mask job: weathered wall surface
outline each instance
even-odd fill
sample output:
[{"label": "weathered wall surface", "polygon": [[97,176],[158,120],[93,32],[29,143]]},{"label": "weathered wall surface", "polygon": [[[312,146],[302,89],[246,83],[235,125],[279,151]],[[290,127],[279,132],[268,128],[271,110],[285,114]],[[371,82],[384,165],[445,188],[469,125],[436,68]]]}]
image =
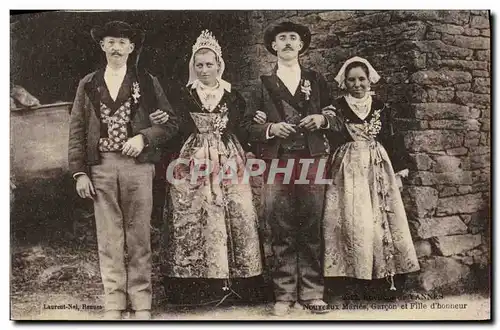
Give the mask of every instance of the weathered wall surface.
[{"label": "weathered wall surface", "polygon": [[267,52],[263,44],[263,34],[268,25],[287,20],[308,25],[313,33],[310,49],[301,58],[301,63],[322,72],[331,84],[334,95],[340,95],[333,79],[345,60],[356,55],[367,58],[383,78],[373,89],[395,109],[399,117],[398,126],[404,133],[406,146],[414,162],[403,193],[414,241],[421,261],[422,271],[414,278],[420,287],[426,290],[464,287],[478,280],[478,273],[485,272],[489,264],[490,149],[490,24],[488,11],[255,11],[248,14],[245,46],[241,53],[242,60],[239,73],[239,86],[248,98],[258,83],[259,75],[269,72],[275,66],[276,58]]}]

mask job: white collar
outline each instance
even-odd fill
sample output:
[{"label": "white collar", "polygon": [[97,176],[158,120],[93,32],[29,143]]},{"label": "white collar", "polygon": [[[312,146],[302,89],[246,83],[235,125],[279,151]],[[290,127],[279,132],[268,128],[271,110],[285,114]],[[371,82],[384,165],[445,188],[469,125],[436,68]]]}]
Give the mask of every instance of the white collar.
[{"label": "white collar", "polygon": [[345,96],[345,99],[352,111],[362,120],[366,119],[371,109],[372,102],[372,98],[371,94],[367,93],[366,94],[363,98],[359,99],[354,97],[349,94]]},{"label": "white collar", "polygon": [[371,95],[367,92],[363,98],[356,98],[351,95],[352,94],[347,94],[345,97],[346,101],[350,104],[362,105],[366,105],[370,103],[372,99]]},{"label": "white collar", "polygon": [[[231,91],[231,84],[228,82],[222,79],[217,79],[219,84],[219,87],[221,87],[225,90],[230,93]],[[192,83],[191,88],[191,89],[195,89],[199,87],[203,89],[209,89],[211,88],[207,86],[197,79]]]},{"label": "white collar", "polygon": [[278,67],[277,71],[280,72],[301,72],[301,69],[297,59],[297,61],[291,66],[286,66],[282,64],[278,61]]},{"label": "white collar", "polygon": [[107,65],[105,70],[105,74],[115,76],[124,77],[127,71],[127,65],[125,65],[118,69],[117,70],[112,68],[108,65]]}]

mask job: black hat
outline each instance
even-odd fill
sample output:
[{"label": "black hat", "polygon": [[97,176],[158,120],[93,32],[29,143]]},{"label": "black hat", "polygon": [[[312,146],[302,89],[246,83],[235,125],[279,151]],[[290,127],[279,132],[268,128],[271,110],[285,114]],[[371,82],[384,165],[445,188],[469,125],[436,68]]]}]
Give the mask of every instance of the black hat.
[{"label": "black hat", "polygon": [[136,48],[140,47],[144,40],[145,36],[144,32],[141,30],[133,28],[130,24],[122,21],[110,21],[102,27],[95,27],[91,29],[91,35],[94,40],[99,43],[104,37],[116,37],[127,38],[136,45]]},{"label": "black hat", "polygon": [[278,24],[270,27],[265,31],[264,38],[264,42],[265,46],[269,52],[276,56],[277,52],[272,47],[272,43],[275,39],[276,35],[283,32],[296,32],[300,36],[303,43],[303,48],[299,51],[299,55],[305,52],[309,46],[311,41],[311,34],[309,28],[303,25],[287,21]]}]

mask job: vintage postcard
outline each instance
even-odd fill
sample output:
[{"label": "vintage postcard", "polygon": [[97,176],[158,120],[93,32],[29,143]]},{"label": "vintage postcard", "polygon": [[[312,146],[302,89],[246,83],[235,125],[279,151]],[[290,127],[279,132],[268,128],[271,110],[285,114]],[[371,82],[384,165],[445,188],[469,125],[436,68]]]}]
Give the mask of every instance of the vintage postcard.
[{"label": "vintage postcard", "polygon": [[10,12],[10,235],[11,265],[10,280],[11,320],[142,320],[339,320],[348,321],[371,320],[491,320],[491,65],[491,13],[487,10],[176,10],[90,11]]}]

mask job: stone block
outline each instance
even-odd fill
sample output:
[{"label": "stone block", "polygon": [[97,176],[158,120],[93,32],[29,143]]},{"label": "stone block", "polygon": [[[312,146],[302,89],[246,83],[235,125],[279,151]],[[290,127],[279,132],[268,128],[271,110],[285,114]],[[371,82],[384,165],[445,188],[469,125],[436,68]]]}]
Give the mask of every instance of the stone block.
[{"label": "stone block", "polygon": [[439,188],[439,197],[444,197],[453,196],[458,194],[458,191],[456,187],[452,186],[442,186]]},{"label": "stone block", "polygon": [[471,256],[452,256],[453,259],[458,261],[466,265],[470,266],[474,264],[474,258]]},{"label": "stone block", "polygon": [[405,135],[405,145],[410,152],[432,152],[441,151],[452,148],[457,148],[463,146],[464,137],[463,133],[459,131],[443,130],[429,130],[425,131],[408,131]]},{"label": "stone block", "polygon": [[470,154],[471,156],[478,155],[489,154],[491,150],[491,148],[487,146],[481,146],[470,150]]},{"label": "stone block", "polygon": [[321,19],[326,21],[333,22],[342,21],[350,19],[356,17],[356,13],[357,12],[353,11],[337,10],[339,11],[333,11],[323,12],[318,14]]},{"label": "stone block", "polygon": [[[459,214],[466,213],[472,213],[476,212],[480,210],[485,206],[486,202],[483,197],[481,193],[474,193],[476,194],[471,194],[441,198],[438,201],[436,213],[437,216],[443,216]],[[458,180],[454,184],[472,184],[472,179],[465,182]]]},{"label": "stone block", "polygon": [[481,132],[480,145],[490,146],[490,137],[489,132]]},{"label": "stone block", "polygon": [[484,231],[491,226],[490,225],[490,224],[488,212],[484,210],[482,210],[474,213],[471,215],[471,219],[468,225],[469,229],[469,230],[472,234],[476,234]]},{"label": "stone block", "polygon": [[482,241],[481,235],[479,234],[474,235],[470,234],[463,235],[459,235],[447,236],[435,237],[432,242],[436,250],[439,254],[443,256],[449,256],[464,253],[480,245]]},{"label": "stone block", "polygon": [[413,74],[410,78],[410,82],[422,85],[441,85],[450,86],[461,83],[466,83],[472,81],[472,76],[469,72],[451,71],[442,70],[440,71],[420,71]]},{"label": "stone block", "polygon": [[473,50],[468,48],[458,47],[450,45],[445,44],[442,40],[430,40],[428,41],[412,41],[411,45],[415,47],[422,52],[430,53],[434,53],[440,56],[451,58],[456,58],[465,59],[471,57],[473,54]]},{"label": "stone block", "polygon": [[402,118],[399,118],[395,119],[395,124],[398,129],[403,131],[412,130],[421,130],[426,129],[430,126],[428,126],[428,122],[424,120],[412,119]]},{"label": "stone block", "polygon": [[426,291],[440,290],[454,288],[461,286],[470,279],[471,272],[469,267],[452,258],[442,257],[437,256],[421,261],[421,270],[417,277],[417,280],[420,287]]},{"label": "stone block", "polygon": [[472,72],[472,76],[475,77],[490,77],[490,73],[489,71],[479,70],[473,70]]},{"label": "stone block", "polygon": [[436,66],[436,67],[441,69],[446,67],[447,68],[467,70],[488,70],[489,66],[489,63],[485,61],[462,60],[455,60],[448,59],[444,60],[436,60],[430,61],[431,64]]},{"label": "stone block", "polygon": [[441,40],[442,36],[442,34],[437,32],[428,32],[425,37],[426,40]]},{"label": "stone block", "polygon": [[430,217],[417,219],[413,222],[415,227],[414,232],[418,238],[426,239],[431,237],[452,235],[461,234],[467,234],[467,227],[462,221],[459,216],[451,216],[449,217]]},{"label": "stone block", "polygon": [[463,171],[447,172],[437,173],[425,171],[419,171],[409,177],[409,183],[416,185],[428,186],[443,185],[472,184],[473,184],[473,173],[470,171]]},{"label": "stone block", "polygon": [[471,93],[473,92],[458,91],[456,94],[457,100],[461,103],[459,104],[467,105],[471,104],[472,105],[478,104],[481,105],[485,105],[489,106],[491,102],[490,95]]},{"label": "stone block", "polygon": [[447,44],[462,48],[469,49],[473,49],[486,50],[490,49],[490,38],[480,37],[479,36],[475,37],[456,35],[450,35],[444,34],[442,37],[442,41]]},{"label": "stone block", "polygon": [[459,171],[460,169],[461,160],[458,158],[454,156],[435,156],[434,158],[435,162],[433,166],[433,171],[440,173],[441,172],[450,172]]},{"label": "stone block", "polygon": [[438,91],[437,94],[437,99],[436,97],[437,102],[449,102],[453,100],[455,96],[455,92],[453,91]]},{"label": "stone block", "polygon": [[470,91],[471,87],[471,84],[469,83],[466,83],[462,84],[457,84],[453,87],[455,87],[455,90],[460,91]]},{"label": "stone block", "polygon": [[446,23],[460,26],[468,23],[470,18],[470,14],[468,11],[448,10],[398,10],[393,12],[392,21],[404,21],[413,20],[434,21],[440,23]]},{"label": "stone block", "polygon": [[458,187],[458,193],[462,195],[465,194],[473,193],[472,186],[466,185],[462,185]]},{"label": "stone block", "polygon": [[474,86],[482,86],[489,87],[491,86],[491,82],[490,78],[474,78],[473,85]]},{"label": "stone block", "polygon": [[345,20],[337,21],[332,24],[330,28],[331,33],[340,32],[351,32],[367,30],[367,29],[380,27],[388,24],[391,18],[391,12],[380,12],[374,14],[357,17]]},{"label": "stone block", "polygon": [[412,168],[418,170],[429,171],[432,167],[434,162],[432,158],[427,154],[423,153],[419,153],[415,154],[410,154],[410,158],[412,159]]},{"label": "stone block", "polygon": [[475,155],[464,158],[462,162],[462,166],[464,170],[474,170],[479,169],[486,168],[490,167],[491,162],[491,158],[490,154],[484,154],[482,155]]},{"label": "stone block", "polygon": [[479,120],[472,119],[470,120],[461,121],[459,120],[440,120],[430,121],[429,124],[429,128],[432,129],[438,129],[461,130],[478,130],[480,129],[480,125],[478,121]]},{"label": "stone block", "polygon": [[491,126],[490,119],[487,119],[485,118],[480,120],[481,124],[481,131],[487,131],[489,132],[491,130]]},{"label": "stone block", "polygon": [[491,36],[491,32],[490,29],[483,29],[485,30],[481,30],[480,35],[482,36],[489,37]]},{"label": "stone block", "polygon": [[491,88],[490,87],[474,86],[473,91],[474,93],[483,94],[490,94],[491,90]]},{"label": "stone block", "polygon": [[318,49],[329,48],[334,47],[340,45],[340,42],[338,36],[328,33],[323,34],[313,35],[310,47],[311,49],[315,49],[320,48]]},{"label": "stone block", "polygon": [[456,34],[460,35],[464,33],[464,27],[456,25],[448,24],[443,24],[436,23],[429,25],[429,31],[437,32],[442,33],[452,34],[452,35]]},{"label": "stone block", "polygon": [[475,58],[480,61],[485,61],[490,62],[491,58],[491,55],[490,50],[479,50],[475,52]]},{"label": "stone block", "polygon": [[490,23],[488,18],[487,17],[479,16],[472,16],[471,20],[470,25],[472,28],[483,29],[489,29],[490,27]]},{"label": "stone block", "polygon": [[465,28],[464,31],[464,35],[469,36],[479,36],[481,33],[482,32],[478,29],[472,28]]},{"label": "stone block", "polygon": [[468,225],[470,223],[471,219],[471,215],[469,214],[461,214],[460,217],[465,224]]},{"label": "stone block", "polygon": [[410,217],[417,218],[423,218],[432,216],[435,212],[437,206],[438,200],[438,193],[436,189],[430,187],[408,186],[403,192],[402,196],[405,206],[408,211]]},{"label": "stone block", "polygon": [[468,153],[468,149],[464,147],[458,147],[460,148],[456,148],[448,149],[446,152],[447,154],[453,156],[466,155]]},{"label": "stone block", "polygon": [[417,240],[419,241],[415,241],[414,244],[416,252],[418,258],[430,256],[432,253],[432,247],[430,243],[426,240]]},{"label": "stone block", "polygon": [[430,120],[443,119],[456,119],[461,120],[474,119],[479,117],[481,111],[473,110],[466,106],[460,105],[453,103],[416,103],[411,105],[412,112],[414,117],[418,119]]}]

